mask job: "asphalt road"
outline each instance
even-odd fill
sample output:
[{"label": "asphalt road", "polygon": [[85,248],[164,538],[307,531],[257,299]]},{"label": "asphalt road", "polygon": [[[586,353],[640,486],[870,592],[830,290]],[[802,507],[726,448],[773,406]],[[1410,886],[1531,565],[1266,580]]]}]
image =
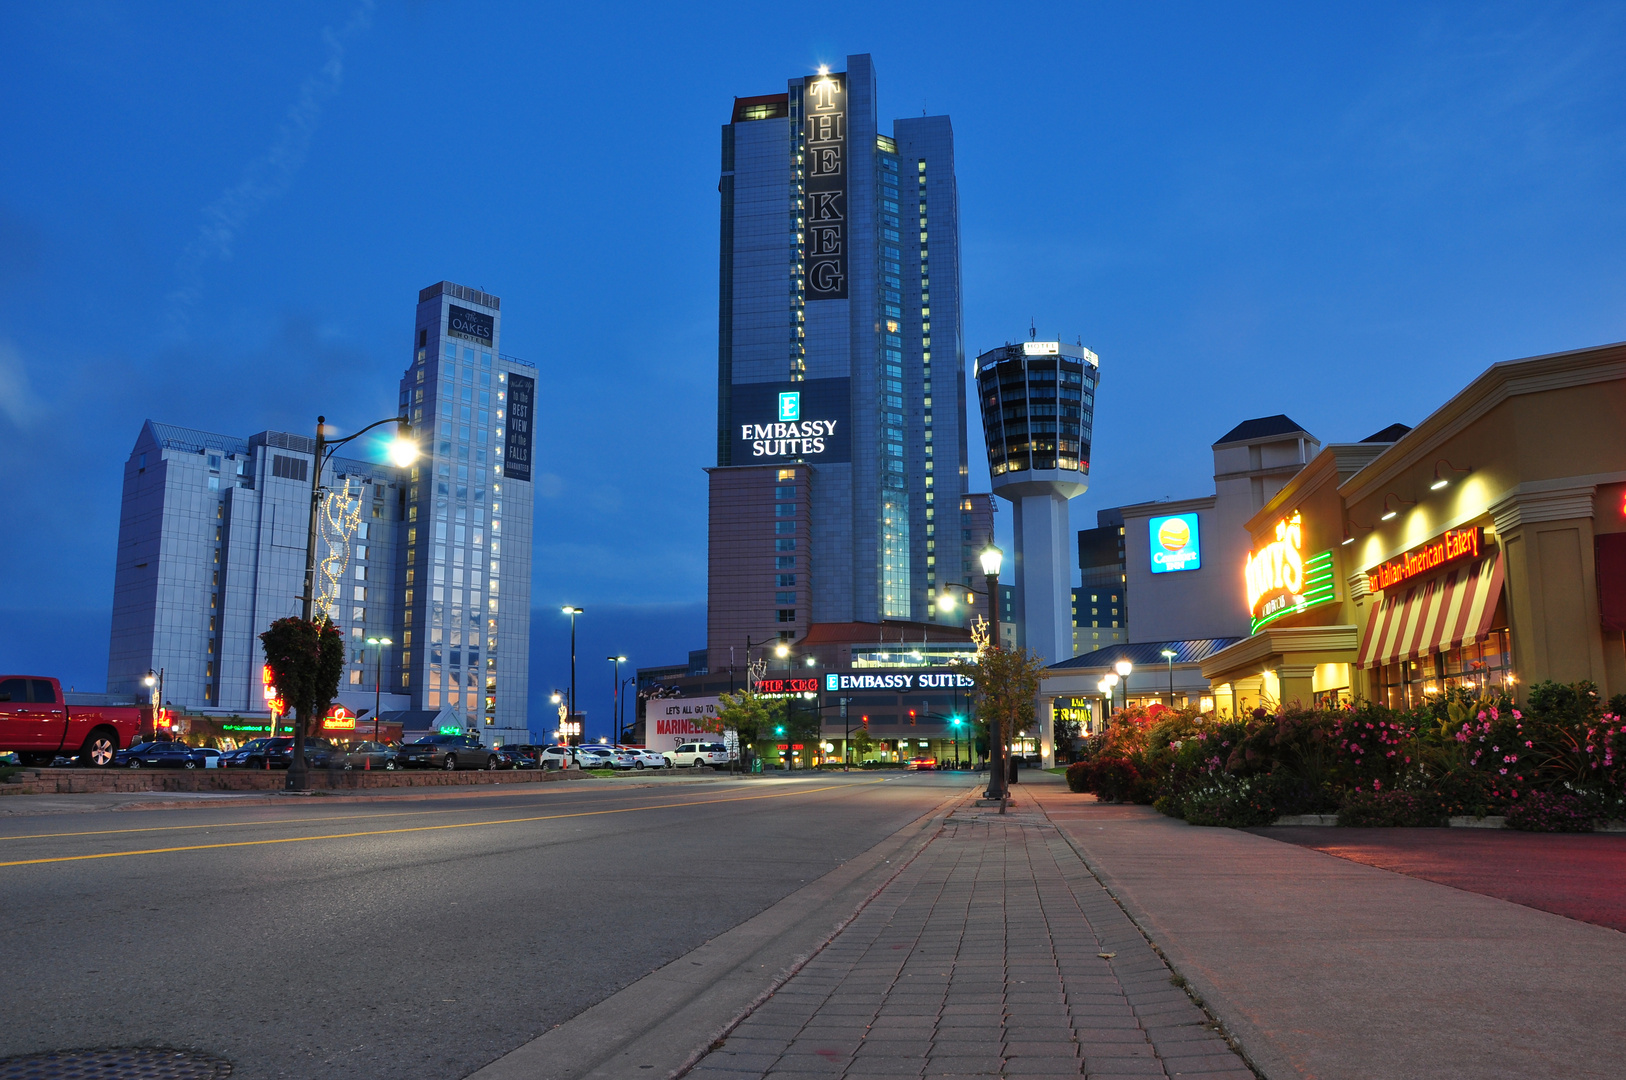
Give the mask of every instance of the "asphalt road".
[{"label": "asphalt road", "polygon": [[291,805],[33,816],[0,821],[0,1056],[95,1046],[163,1045],[211,1051],[235,1062],[234,1077],[459,1078],[747,919],[974,784],[974,777],[936,774],[824,774],[634,788],[617,782],[554,784],[509,793],[337,806],[318,799]]}]

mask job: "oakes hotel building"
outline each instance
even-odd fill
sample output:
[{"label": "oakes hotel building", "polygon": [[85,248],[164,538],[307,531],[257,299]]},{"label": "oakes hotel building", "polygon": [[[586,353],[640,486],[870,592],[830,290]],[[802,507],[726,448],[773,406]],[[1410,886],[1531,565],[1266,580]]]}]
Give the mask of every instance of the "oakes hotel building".
[{"label": "oakes hotel building", "polygon": [[[488,743],[525,743],[533,496],[531,482],[534,365],[500,353],[501,299],[447,281],[420,291],[408,363],[399,383],[398,409],[410,418],[421,448],[418,461],[407,469],[363,460],[359,441],[327,462],[319,479],[324,492],[317,589],[349,645],[340,698],[353,712],[374,706],[376,680],[383,709],[408,731],[446,725],[477,730]],[[244,438],[147,421],[125,465],[108,678],[110,693],[143,694],[148,671],[163,671],[165,701],[200,716],[266,713],[259,635],[276,619],[301,613],[315,441],[310,436],[270,431]],[[377,417],[343,417],[359,426]]]}]

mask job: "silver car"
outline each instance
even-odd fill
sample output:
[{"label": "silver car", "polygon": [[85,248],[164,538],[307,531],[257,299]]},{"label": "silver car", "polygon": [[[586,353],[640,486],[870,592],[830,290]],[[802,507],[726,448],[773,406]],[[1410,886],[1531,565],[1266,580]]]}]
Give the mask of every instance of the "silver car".
[{"label": "silver car", "polygon": [[624,748],[624,752],[630,754],[634,760],[633,767],[640,770],[649,768],[658,769],[670,767],[670,763],[663,754],[644,748],[633,747]]},{"label": "silver car", "polygon": [[575,747],[575,758],[580,767],[584,769],[591,769],[600,768],[611,769],[615,768],[614,753],[608,746],[595,745]]}]

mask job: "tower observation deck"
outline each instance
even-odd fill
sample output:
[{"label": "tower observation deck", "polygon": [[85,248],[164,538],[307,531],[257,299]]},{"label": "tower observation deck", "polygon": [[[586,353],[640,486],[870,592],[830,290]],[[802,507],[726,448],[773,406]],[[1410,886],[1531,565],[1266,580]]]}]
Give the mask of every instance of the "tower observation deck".
[{"label": "tower observation deck", "polygon": [[1071,569],[1068,501],[1087,490],[1095,396],[1099,375],[1099,359],[1090,349],[1057,341],[1031,340],[990,350],[978,356],[976,371],[993,492],[1013,504],[1015,541],[1015,620],[1018,627],[1018,644],[1039,654],[1048,665],[1072,657]]}]

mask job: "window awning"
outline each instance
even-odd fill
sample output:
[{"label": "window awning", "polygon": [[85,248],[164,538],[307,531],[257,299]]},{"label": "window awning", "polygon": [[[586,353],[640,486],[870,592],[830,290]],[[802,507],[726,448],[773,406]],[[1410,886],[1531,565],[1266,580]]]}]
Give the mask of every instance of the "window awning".
[{"label": "window awning", "polygon": [[1488,633],[1503,587],[1503,568],[1499,552],[1403,590],[1390,590],[1372,609],[1357,663],[1363,669],[1417,658],[1435,652],[1444,652]]}]

